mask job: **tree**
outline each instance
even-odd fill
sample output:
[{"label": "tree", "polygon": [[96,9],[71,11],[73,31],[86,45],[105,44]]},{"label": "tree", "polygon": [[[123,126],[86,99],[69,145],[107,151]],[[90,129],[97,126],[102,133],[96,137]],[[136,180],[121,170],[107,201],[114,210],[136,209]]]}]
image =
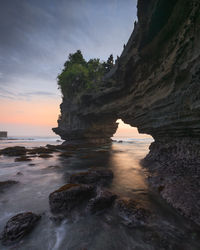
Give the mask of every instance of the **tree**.
[{"label": "tree", "polygon": [[[104,64],[100,62],[100,59],[91,59],[87,62],[84,58],[80,50],[78,50],[73,54],[69,54],[68,59],[64,64],[64,68],[57,78],[58,80],[58,84],[61,89],[62,93],[70,98],[71,98],[77,94],[88,90],[97,88],[101,81],[104,74],[106,73],[105,70]],[[110,56],[107,62],[107,68],[111,67],[112,64],[113,66],[113,56]]]},{"label": "tree", "polygon": [[108,73],[112,68],[114,64],[114,59],[112,54],[111,54],[108,59],[106,63],[104,61],[104,65],[103,63],[105,69],[105,73]]}]

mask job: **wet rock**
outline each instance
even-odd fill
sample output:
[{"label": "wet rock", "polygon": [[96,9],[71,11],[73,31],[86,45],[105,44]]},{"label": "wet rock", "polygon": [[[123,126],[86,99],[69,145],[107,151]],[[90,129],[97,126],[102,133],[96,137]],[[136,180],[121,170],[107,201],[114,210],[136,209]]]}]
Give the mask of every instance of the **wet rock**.
[{"label": "wet rock", "polygon": [[10,219],[8,221],[2,233],[1,239],[3,245],[9,245],[20,240],[33,229],[36,224],[41,217],[41,216],[35,214],[31,212],[27,212],[25,213],[21,213],[16,215]]},{"label": "wet rock", "polygon": [[20,172],[16,172],[18,173],[15,175],[20,176],[22,176],[24,174]]},{"label": "wet rock", "polygon": [[35,166],[37,164],[31,163],[27,165],[31,166]]},{"label": "wet rock", "polygon": [[71,175],[69,181],[70,183],[74,183],[91,184],[104,184],[110,181],[113,177],[113,173],[111,170],[107,169],[93,169],[86,172],[82,172],[75,174]]},{"label": "wet rock", "polygon": [[93,214],[101,212],[108,208],[112,206],[114,202],[117,197],[118,196],[114,194],[109,191],[105,190],[101,190],[96,197],[91,199],[88,204],[86,209],[89,213]]},{"label": "wet rock", "polygon": [[48,154],[52,153],[56,151],[56,149],[41,147],[37,147],[39,148],[34,148],[29,150],[28,153],[29,154]]},{"label": "wet rock", "polygon": [[129,198],[126,198],[122,199],[118,199],[116,202],[116,206],[118,214],[126,223],[129,226],[138,226],[146,224],[148,217],[149,219],[150,214],[149,210],[143,207],[135,201]]},{"label": "wet rock", "polygon": [[4,149],[0,150],[0,155],[15,156],[21,156],[26,155],[27,150],[26,149],[25,147],[17,146],[13,147],[8,147]]},{"label": "wet rock", "polygon": [[17,162],[30,161],[31,161],[33,160],[26,156],[22,156],[17,158],[16,157],[15,162]]},{"label": "wet rock", "polygon": [[59,155],[60,157],[69,158],[73,156],[71,153],[67,152],[64,152]]},{"label": "wet rock", "polygon": [[20,182],[12,180],[6,180],[8,181],[4,181],[0,182],[0,191],[3,191],[4,189],[17,184]]},{"label": "wet rock", "polygon": [[44,158],[49,158],[53,157],[53,155],[47,154],[41,154],[37,157]]},{"label": "wet rock", "polygon": [[60,169],[61,167],[57,165],[53,166],[55,165],[51,166],[48,166],[48,170],[49,169],[55,170],[53,169],[57,170],[55,169]]},{"label": "wet rock", "polygon": [[78,207],[79,207],[79,205],[85,201],[86,201],[94,196],[94,192],[95,190],[94,186],[90,185],[76,184],[66,184],[60,188],[49,195],[49,202],[52,213],[63,213],[67,215],[73,208]]},{"label": "wet rock", "polygon": [[73,151],[77,149],[78,149],[78,145],[53,145],[47,144],[46,147],[53,150],[69,150]]}]

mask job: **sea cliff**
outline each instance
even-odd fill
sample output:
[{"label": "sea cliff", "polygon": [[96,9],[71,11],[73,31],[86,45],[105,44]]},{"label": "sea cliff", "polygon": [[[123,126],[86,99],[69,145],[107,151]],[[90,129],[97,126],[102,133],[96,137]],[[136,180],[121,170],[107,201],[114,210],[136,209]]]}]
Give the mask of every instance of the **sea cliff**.
[{"label": "sea cliff", "polygon": [[133,32],[120,57],[113,68],[104,78],[98,91],[85,93],[76,98],[69,98],[64,95],[61,107],[61,115],[58,121],[58,127],[53,129],[62,139],[70,141],[82,141],[103,143],[108,142],[117,129],[116,119],[121,119],[126,123],[138,128],[139,132],[149,134],[154,138],[155,142],[151,145],[149,154],[142,163],[150,170],[149,179],[153,187],[173,206],[200,225],[200,177],[200,149],[199,145],[200,131],[200,17],[200,3],[196,0],[138,0],[138,20],[135,24]]}]

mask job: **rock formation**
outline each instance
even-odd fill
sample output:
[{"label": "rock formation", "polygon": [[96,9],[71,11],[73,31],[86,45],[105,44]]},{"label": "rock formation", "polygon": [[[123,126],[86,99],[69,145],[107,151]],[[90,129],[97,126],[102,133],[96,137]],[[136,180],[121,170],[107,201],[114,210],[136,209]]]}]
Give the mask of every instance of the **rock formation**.
[{"label": "rock formation", "polygon": [[[164,168],[171,169],[167,175],[168,182],[163,184],[167,191],[162,190],[163,195],[171,204],[180,209],[182,213],[190,217],[200,224],[200,203],[194,201],[199,201],[199,168],[197,167],[200,162],[199,144],[200,132],[200,17],[200,2],[196,0],[138,0],[138,21],[130,38],[115,66],[105,77],[101,88],[98,92],[85,94],[70,100],[64,96],[61,106],[61,116],[58,122],[58,128],[52,129],[65,140],[83,140],[95,142],[107,142],[117,129],[116,120],[120,118],[126,123],[138,128],[139,132],[152,135],[155,141],[151,147],[149,156],[146,158],[146,162],[157,162],[159,167],[151,169],[153,174],[159,178]],[[183,198],[177,202],[176,197],[180,197],[180,191],[175,195],[175,191],[169,189],[177,179],[181,172],[182,183],[187,183],[187,193],[193,193],[189,200]],[[176,166],[179,171],[176,174]],[[192,185],[194,179],[195,186]]]}]

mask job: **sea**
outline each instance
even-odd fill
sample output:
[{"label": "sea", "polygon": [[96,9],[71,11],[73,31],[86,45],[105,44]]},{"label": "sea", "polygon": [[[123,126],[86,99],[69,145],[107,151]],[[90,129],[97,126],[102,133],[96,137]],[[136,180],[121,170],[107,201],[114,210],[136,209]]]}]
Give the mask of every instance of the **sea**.
[{"label": "sea", "polygon": [[[51,158],[32,157],[32,162],[15,162],[15,157],[11,157],[0,155],[0,181],[14,180],[19,183],[4,190],[0,190],[0,231],[2,231],[8,220],[13,216],[19,213],[30,211],[42,215],[41,219],[32,232],[25,237],[19,242],[11,246],[4,246],[0,244],[1,250],[99,250],[194,250],[200,250],[200,235],[197,227],[182,216],[165,201],[161,199],[160,195],[151,189],[148,182],[148,170],[142,166],[141,161],[149,152],[149,146],[154,140],[150,138],[141,138],[143,139],[120,137],[114,137],[112,145],[90,148],[86,147],[75,153],[69,158],[64,158],[60,156],[60,152],[55,152]],[[117,195],[119,199],[132,199],[150,211],[150,216],[146,224],[136,225],[130,225],[128,218],[123,219],[119,216],[114,207],[99,214],[89,215],[84,212],[76,214],[74,218],[66,218],[56,221],[49,208],[49,194],[56,190],[67,183],[71,174],[90,170],[97,167],[107,168],[112,170],[114,174],[113,180],[106,188]],[[63,141],[58,137],[11,137],[5,140],[0,140],[0,149],[13,146],[24,146],[30,148],[44,146],[48,144],[57,145],[62,144]],[[102,151],[99,155],[96,152]],[[89,157],[94,153],[94,157]]]}]

